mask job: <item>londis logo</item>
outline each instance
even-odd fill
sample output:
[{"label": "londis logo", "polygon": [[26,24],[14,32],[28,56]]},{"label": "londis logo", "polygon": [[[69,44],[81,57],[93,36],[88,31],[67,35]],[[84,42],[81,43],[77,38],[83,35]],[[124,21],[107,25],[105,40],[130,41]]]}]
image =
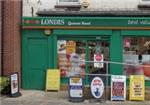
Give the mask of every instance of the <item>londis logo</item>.
[{"label": "londis logo", "polygon": [[64,25],[65,24],[64,19],[42,19],[41,21],[41,25]]}]

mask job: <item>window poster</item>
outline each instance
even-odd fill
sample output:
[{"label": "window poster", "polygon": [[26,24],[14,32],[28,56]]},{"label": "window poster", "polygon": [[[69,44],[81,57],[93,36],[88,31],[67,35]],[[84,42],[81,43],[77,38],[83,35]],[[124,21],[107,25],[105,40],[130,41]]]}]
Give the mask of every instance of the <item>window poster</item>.
[{"label": "window poster", "polygon": [[58,40],[57,45],[57,50],[58,54],[66,54],[66,40]]},{"label": "window poster", "polygon": [[116,75],[112,75],[111,78],[111,100],[125,100],[126,98],[126,76]]},{"label": "window poster", "polygon": [[130,89],[129,94],[130,92],[129,97],[129,99],[132,100],[144,100],[145,94],[145,88],[144,79],[144,75],[131,75],[130,78]]},{"label": "window poster", "polygon": [[104,63],[100,63],[98,62],[103,62],[104,61],[103,54],[94,54],[94,67],[97,68],[103,68],[104,67]]},{"label": "window poster", "polygon": [[69,40],[71,41],[67,41],[66,53],[69,54],[75,53],[76,51],[76,42],[74,41]]},{"label": "window poster", "polygon": [[[57,42],[57,46],[58,62],[58,68],[60,71],[61,78],[62,77],[66,77],[78,75],[80,74],[83,75],[85,74],[85,64],[84,59],[85,61],[85,56],[84,49],[83,49],[84,47],[80,45],[83,45],[84,43],[80,41],[66,40],[58,40]],[[83,51],[83,52],[80,52],[82,51]]]}]

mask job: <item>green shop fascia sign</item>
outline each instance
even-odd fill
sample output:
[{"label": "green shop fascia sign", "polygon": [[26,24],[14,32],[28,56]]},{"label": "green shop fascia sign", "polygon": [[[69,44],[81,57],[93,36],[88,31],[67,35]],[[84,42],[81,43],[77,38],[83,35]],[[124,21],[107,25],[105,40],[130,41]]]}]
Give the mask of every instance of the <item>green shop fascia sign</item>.
[{"label": "green shop fascia sign", "polygon": [[150,18],[146,17],[23,17],[23,26],[61,26],[59,27],[64,26],[62,27],[66,26],[70,27],[75,26],[80,27],[78,26],[83,27],[87,26],[98,27],[150,27]]}]

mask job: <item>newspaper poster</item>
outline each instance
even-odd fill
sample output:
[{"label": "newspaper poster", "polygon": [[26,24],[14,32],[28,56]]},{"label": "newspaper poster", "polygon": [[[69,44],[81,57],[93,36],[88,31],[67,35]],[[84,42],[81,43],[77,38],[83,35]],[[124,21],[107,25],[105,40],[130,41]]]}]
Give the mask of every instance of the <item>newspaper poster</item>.
[{"label": "newspaper poster", "polygon": [[130,87],[129,85],[130,89],[129,94],[130,92],[129,96],[129,100],[144,100],[145,94],[145,85],[144,80],[145,82],[144,77],[144,75],[131,75],[130,78]]},{"label": "newspaper poster", "polygon": [[112,75],[111,78],[111,100],[126,100],[126,76],[118,75]]}]

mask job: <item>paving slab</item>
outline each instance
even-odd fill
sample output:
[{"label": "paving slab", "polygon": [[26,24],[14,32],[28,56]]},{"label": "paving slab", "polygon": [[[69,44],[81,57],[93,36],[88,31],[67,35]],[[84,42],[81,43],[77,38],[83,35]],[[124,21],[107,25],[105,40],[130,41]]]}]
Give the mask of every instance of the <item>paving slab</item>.
[{"label": "paving slab", "polygon": [[63,91],[53,92],[52,91],[48,92],[32,90],[23,90],[21,91],[22,95],[22,96],[14,98],[7,97],[5,96],[6,97],[1,97],[1,101],[0,105],[94,105],[92,104],[96,105],[100,105],[98,104],[103,105],[150,105],[150,101],[110,101],[108,100],[104,102],[94,102],[93,100],[93,102],[89,100],[85,100],[84,102],[75,103],[67,101],[69,100],[68,96],[68,92],[67,91]]}]

